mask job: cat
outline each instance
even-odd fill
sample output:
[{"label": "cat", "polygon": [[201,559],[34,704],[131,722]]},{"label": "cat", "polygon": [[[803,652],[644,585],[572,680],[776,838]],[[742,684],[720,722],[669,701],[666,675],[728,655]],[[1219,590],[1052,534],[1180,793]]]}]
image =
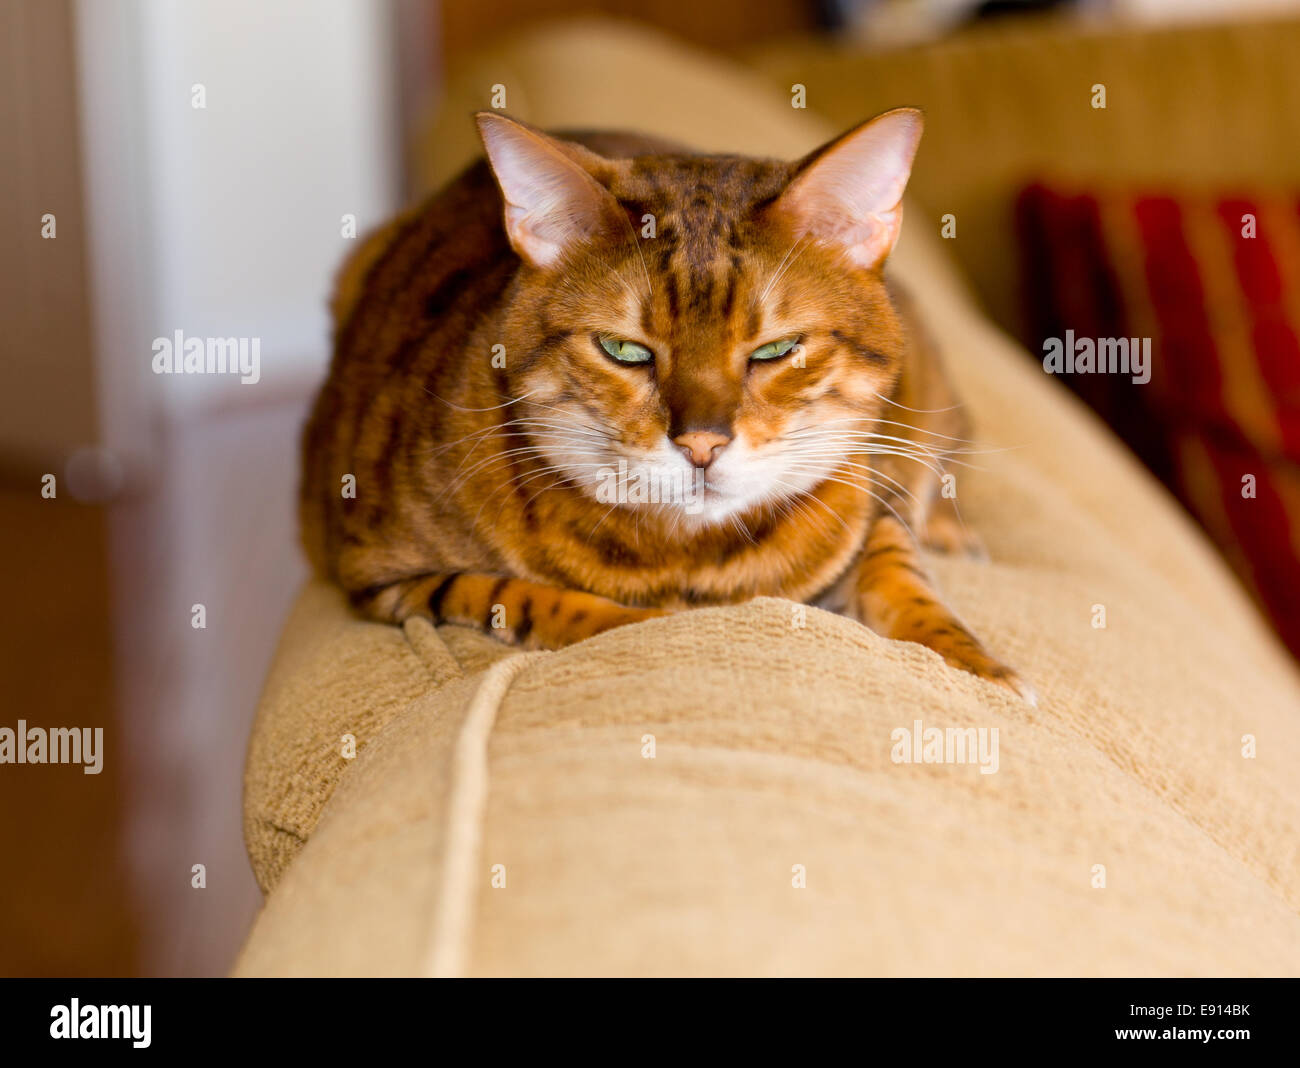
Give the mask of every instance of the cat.
[{"label": "cat", "polygon": [[[304,433],[300,513],[305,550],[317,571],[341,585],[363,616],[396,624],[414,615],[477,627],[519,647],[557,649],[614,627],[689,608],[775,595],[848,613],[889,638],[919,642],[953,665],[1034,701],[1032,688],[991,655],[943,602],[924,570],[917,540],[947,551],[978,551],[949,496],[939,492],[942,461],[963,447],[967,430],[957,399],[906,298],[886,283],[882,268],[900,233],[903,194],[923,127],[919,111],[900,107],[858,126],[797,162],[698,153],[656,138],[615,132],[549,134],[494,111],[475,116],[486,155],[424,203],[369,236],[342,267],[333,298],[334,356]],[[610,487],[636,476],[681,489],[666,499],[610,498]]]}]

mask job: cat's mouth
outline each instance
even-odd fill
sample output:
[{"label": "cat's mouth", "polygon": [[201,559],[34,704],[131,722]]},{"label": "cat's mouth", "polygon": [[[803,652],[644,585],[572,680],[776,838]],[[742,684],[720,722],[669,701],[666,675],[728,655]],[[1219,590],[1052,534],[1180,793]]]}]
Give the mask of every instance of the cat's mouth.
[{"label": "cat's mouth", "polygon": [[831,472],[821,456],[811,457],[777,437],[756,446],[741,431],[704,467],[697,466],[680,446],[665,436],[654,446],[637,448],[598,432],[599,424],[584,424],[562,431],[544,427],[530,435],[549,470],[597,504],[609,509],[622,508],[663,516],[668,522],[709,525],[731,521],[756,509],[795,500],[822,482]]},{"label": "cat's mouth", "polygon": [[667,448],[656,454],[638,458],[607,456],[602,463],[573,464],[573,480],[599,504],[662,512],[690,521],[707,524],[723,522],[760,506],[795,498],[820,482],[805,469],[787,471],[778,452],[755,454],[738,449],[703,469],[685,461],[674,449]]}]

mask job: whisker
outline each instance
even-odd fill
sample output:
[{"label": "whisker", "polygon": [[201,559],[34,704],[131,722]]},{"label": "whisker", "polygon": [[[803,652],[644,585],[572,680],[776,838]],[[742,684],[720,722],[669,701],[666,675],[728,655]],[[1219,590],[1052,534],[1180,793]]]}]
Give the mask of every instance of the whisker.
[{"label": "whisker", "polygon": [[519,397],[509,399],[501,405],[484,408],[472,408],[460,406],[437,395],[426,387],[422,387],[424,391],[437,400],[459,411],[475,413],[481,413],[495,411],[521,401],[527,398],[538,391],[534,390]]},{"label": "whisker", "polygon": [[[572,417],[571,412],[553,405],[534,400],[529,403],[560,413],[560,414]],[[616,432],[620,429],[613,424],[598,417],[592,417],[610,431]],[[583,423],[581,425],[590,429],[599,429]],[[586,415],[592,415],[584,407],[583,410]]]},{"label": "whisker", "polygon": [[802,514],[812,517],[813,513],[807,511],[806,504],[810,502],[816,503],[821,506],[850,533],[852,532],[845,520],[824,501],[806,491],[800,490],[793,484],[780,479],[774,479],[777,484],[785,486],[795,491],[795,495],[787,499],[790,504],[799,509]]},{"label": "whisker", "polygon": [[912,534],[911,526],[886,499],[874,491],[870,486],[837,478],[833,476],[827,476],[824,481],[835,482],[860,491],[865,492],[890,511],[893,515],[909,534]]},{"label": "whisker", "polygon": [[631,221],[627,216],[623,215],[624,222],[627,227],[632,242],[638,253],[647,285],[647,298],[653,298],[653,286],[652,281],[640,242]]},{"label": "whisker", "polygon": [[949,412],[956,410],[963,406],[960,402],[945,408],[929,409],[912,408],[885,396],[877,392],[875,395],[881,400],[885,402],[908,411],[920,414],[937,414]]},{"label": "whisker", "polygon": [[[610,466],[607,463],[594,463],[558,464],[546,467],[521,480],[507,479],[487,494],[475,515],[473,522],[476,526],[484,508],[501,490],[521,488],[542,477],[577,467],[586,468],[598,468]],[[533,494],[524,505],[525,509],[543,493],[549,489],[554,488],[554,484],[544,486]],[[509,501],[508,496],[498,509],[497,519]]]},{"label": "whisker", "polygon": [[585,542],[590,546],[591,539],[599,528],[613,511],[619,506],[617,500],[601,517],[600,519],[588,534]]},{"label": "whisker", "polygon": [[[791,260],[791,255],[805,239],[801,235],[792,245],[778,265],[777,269],[759,297],[756,303],[761,306],[776,283],[802,253],[802,249]],[[809,246],[805,245],[805,249]]]}]

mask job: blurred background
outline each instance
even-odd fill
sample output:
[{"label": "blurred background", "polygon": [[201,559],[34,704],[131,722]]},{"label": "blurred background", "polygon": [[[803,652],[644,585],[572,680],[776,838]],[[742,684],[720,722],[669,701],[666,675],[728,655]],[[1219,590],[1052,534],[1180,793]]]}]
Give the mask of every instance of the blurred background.
[{"label": "blurred background", "polygon": [[[1253,212],[1294,233],[1300,213],[1300,167],[1279,115],[1298,115],[1296,4],[1282,0],[710,0],[0,0],[0,207],[6,244],[0,264],[0,481],[5,509],[0,538],[7,592],[0,640],[7,687],[0,725],[104,727],[105,763],[99,776],[72,766],[0,765],[0,973],[10,975],[216,974],[227,970],[260,903],[241,842],[240,775],[249,726],[282,621],[305,572],[294,530],[298,430],[330,355],[326,306],[332,274],[355,240],[462,161],[470,108],[488,106],[493,49],[574,17],[625,20],[618,34],[667,35],[770,80],[775,93],[806,83],[814,107],[846,126],[892,104],[923,103],[931,119],[914,190],[935,221],[951,209],[966,227],[952,249],[993,318],[1031,345],[1066,328],[1159,337],[1216,363],[1218,392],[1084,395],[1204,523],[1295,648],[1300,629],[1286,630],[1300,550],[1300,373],[1295,353],[1300,238],[1276,238],[1266,263],[1223,254],[1251,305],[1225,326],[1206,269],[1171,294],[1161,260],[1201,209],[1230,221]],[[153,341],[184,335],[259,339],[261,377],[153,374]],[[1271,482],[1281,526],[1250,545],[1214,493],[1235,478],[1242,449]],[[1034,79],[1055,77],[1058,53],[1077,69],[1068,91],[1086,102],[1094,82],[1106,82],[1126,124],[1109,130],[1082,105],[1067,124]],[[1231,339],[1207,349],[1178,331],[1187,299],[1205,305],[1205,332]],[[1168,184],[1191,176],[1205,187],[1175,196]],[[1131,215],[1140,248],[1116,238]],[[1156,417],[1170,421],[1168,436],[1151,442]]]}]

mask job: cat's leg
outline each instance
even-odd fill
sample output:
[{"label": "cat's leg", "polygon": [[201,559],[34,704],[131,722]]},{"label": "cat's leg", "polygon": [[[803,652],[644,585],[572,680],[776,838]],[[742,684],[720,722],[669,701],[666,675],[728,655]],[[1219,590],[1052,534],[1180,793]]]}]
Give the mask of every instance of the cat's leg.
[{"label": "cat's leg", "polygon": [[396,624],[412,616],[423,616],[437,623],[448,622],[473,626],[507,643],[530,649],[559,649],[613,628],[666,614],[666,610],[626,606],[586,592],[550,586],[523,579],[476,572],[451,572],[419,576],[350,593],[352,605],[369,618]]},{"label": "cat's leg", "polygon": [[996,660],[943,602],[923,569],[917,545],[908,529],[892,515],[886,514],[876,520],[867,539],[863,554],[850,578],[847,600],[850,613],[886,638],[917,642],[939,653],[948,664],[1004,686],[1031,704],[1038,703],[1033,689],[1011,669]]}]

